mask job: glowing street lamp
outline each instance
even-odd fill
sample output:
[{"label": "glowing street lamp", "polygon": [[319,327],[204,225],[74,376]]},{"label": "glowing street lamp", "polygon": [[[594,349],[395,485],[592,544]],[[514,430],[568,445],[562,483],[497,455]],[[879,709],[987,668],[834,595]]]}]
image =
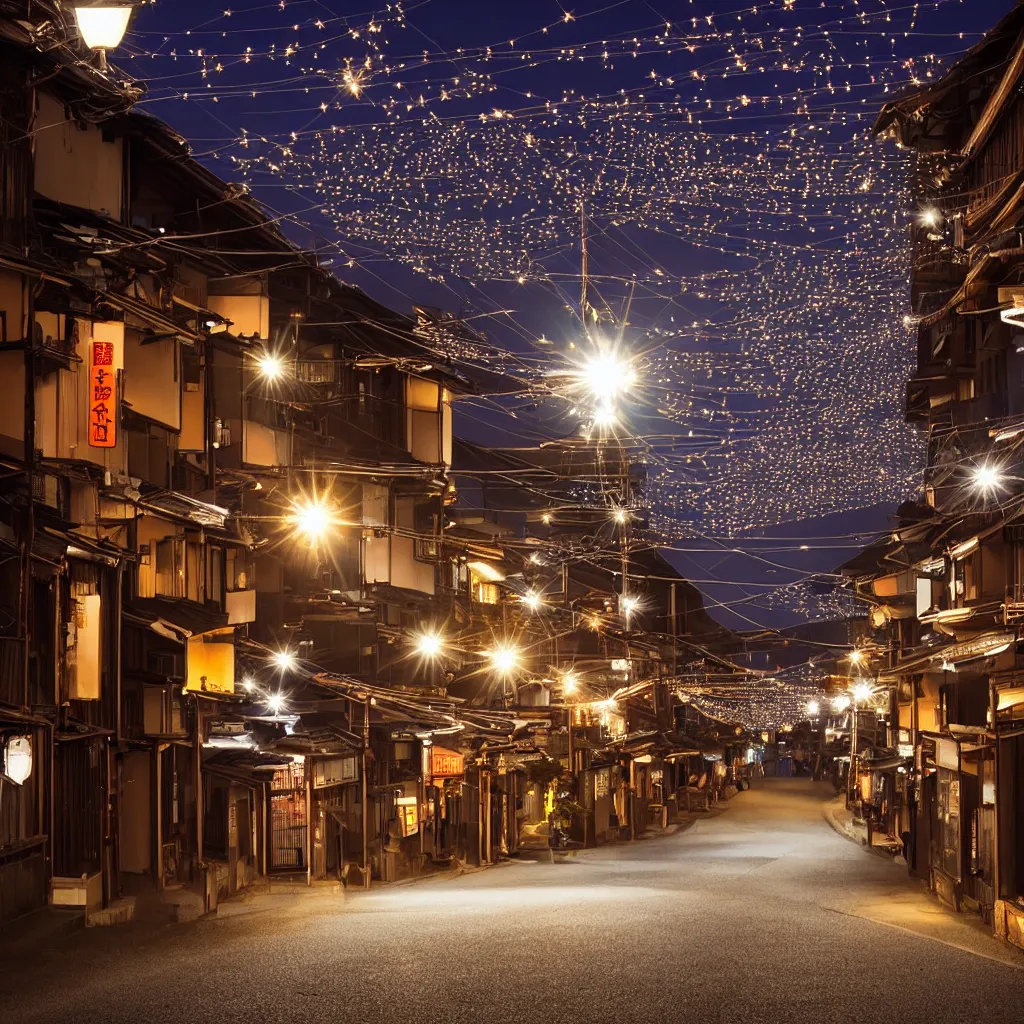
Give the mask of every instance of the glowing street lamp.
[{"label": "glowing street lamp", "polygon": [[323,541],[331,526],[336,525],[336,520],[330,507],[321,499],[301,501],[293,504],[293,510],[289,518],[296,529],[308,542],[311,546]]},{"label": "glowing street lamp", "polygon": [[943,220],[942,212],[936,206],[927,206],[920,209],[918,216],[918,220],[923,226],[934,229],[939,227]]},{"label": "glowing street lamp", "polygon": [[279,356],[268,352],[256,359],[256,363],[258,371],[263,378],[270,382],[276,381],[284,376],[286,369],[284,360]]},{"label": "glowing street lamp", "polygon": [[431,632],[425,632],[417,636],[415,640],[415,647],[418,654],[425,658],[432,659],[439,657],[443,649],[443,640],[439,634]]},{"label": "glowing street lamp", "polygon": [[280,714],[286,704],[286,700],[283,694],[278,693],[267,696],[266,703],[267,709],[274,715]]},{"label": "glowing street lamp", "polygon": [[543,603],[541,596],[534,591],[528,591],[521,599],[522,603],[532,612],[537,612],[541,607]]},{"label": "glowing street lamp", "polygon": [[615,409],[609,406],[603,406],[595,409],[592,418],[592,427],[604,432],[610,432],[614,430],[618,423],[618,419]]},{"label": "glowing street lamp", "polygon": [[634,596],[624,594],[619,597],[619,608],[628,625],[631,618],[640,608],[640,600]]},{"label": "glowing street lamp", "polygon": [[855,684],[852,691],[853,697],[855,703],[864,703],[871,699],[874,690],[870,683],[862,681]]},{"label": "glowing street lamp", "polygon": [[513,645],[502,641],[491,650],[484,652],[494,670],[504,675],[510,674],[518,667],[520,658],[520,650]]},{"label": "glowing street lamp", "polygon": [[134,5],[114,0],[97,0],[97,2],[80,4],[74,7],[75,18],[80,36],[87,47],[97,52],[99,69],[104,72],[108,69],[106,58],[106,52],[119,46],[126,32]]},{"label": "glowing street lamp", "polygon": [[819,702],[815,700],[812,700],[807,703],[806,708],[807,714],[811,717],[817,717],[820,713],[820,706]]},{"label": "glowing street lamp", "polygon": [[297,666],[297,658],[293,653],[285,649],[272,653],[271,658],[272,662],[282,671],[289,671],[294,670]]},{"label": "glowing street lamp", "polygon": [[844,694],[845,695],[839,695],[832,699],[831,704],[832,711],[837,714],[841,713],[848,709],[851,703],[850,697]]},{"label": "glowing street lamp", "polygon": [[975,490],[986,496],[990,495],[1002,488],[1004,481],[1003,475],[997,466],[985,462],[974,467],[972,471],[972,484]]},{"label": "glowing street lamp", "polygon": [[567,672],[562,678],[562,685],[563,693],[568,694],[575,693],[578,689],[578,678],[576,674],[572,672]]},{"label": "glowing street lamp", "polygon": [[608,406],[624,391],[632,387],[636,380],[636,373],[631,363],[621,357],[613,350],[608,350],[590,358],[584,363],[581,373],[581,380],[590,396],[598,403]]}]

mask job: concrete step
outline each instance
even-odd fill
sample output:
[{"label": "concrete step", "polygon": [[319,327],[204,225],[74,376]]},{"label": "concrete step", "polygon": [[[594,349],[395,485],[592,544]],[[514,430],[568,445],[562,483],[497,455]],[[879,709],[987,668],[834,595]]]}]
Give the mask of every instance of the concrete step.
[{"label": "concrete step", "polygon": [[94,911],[87,916],[86,927],[102,927],[131,922],[135,916],[135,897],[130,896],[115,901],[108,907],[100,910]]}]

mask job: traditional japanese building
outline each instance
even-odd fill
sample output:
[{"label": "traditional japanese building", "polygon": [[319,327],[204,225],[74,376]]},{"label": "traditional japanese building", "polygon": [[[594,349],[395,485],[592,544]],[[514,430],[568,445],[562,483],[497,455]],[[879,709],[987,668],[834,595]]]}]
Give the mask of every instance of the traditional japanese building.
[{"label": "traditional japanese building", "polygon": [[1024,710],[1024,678],[1018,625],[1024,563],[1020,515],[1020,442],[1024,434],[1024,376],[1021,371],[1024,294],[1023,242],[1024,112],[1019,86],[1024,66],[1024,9],[1019,5],[942,77],[886,104],[875,126],[876,133],[914,151],[912,227],[913,255],[907,323],[916,335],[917,371],[907,387],[906,418],[926,435],[927,459],[921,501],[901,507],[891,537],[847,569],[868,604],[875,631],[872,675],[880,687],[869,704],[889,722],[886,750],[855,750],[860,762],[858,792],[875,815],[886,800],[883,826],[904,841],[909,864],[952,907],[979,914],[1002,934],[1024,945],[1024,808],[1021,803],[1024,747],[1019,723]]},{"label": "traditional japanese building", "polygon": [[460,399],[519,392],[522,383],[467,359],[481,339],[445,312],[419,306],[406,315],[387,308],[318,265],[244,190],[211,174],[168,126],[134,108],[141,89],[96,66],[72,30],[30,7],[0,15],[0,377],[6,390],[0,413],[0,922],[48,904],[79,906],[93,925],[145,914],[171,919],[202,914],[259,877],[277,874],[369,884],[462,862],[487,863],[518,852],[526,828],[557,820],[582,843],[629,835],[673,817],[695,765],[713,750],[683,735],[697,719],[680,714],[679,680],[699,674],[718,630],[694,589],[632,526],[642,468],[622,444],[575,443],[518,453],[456,442],[453,424]]}]

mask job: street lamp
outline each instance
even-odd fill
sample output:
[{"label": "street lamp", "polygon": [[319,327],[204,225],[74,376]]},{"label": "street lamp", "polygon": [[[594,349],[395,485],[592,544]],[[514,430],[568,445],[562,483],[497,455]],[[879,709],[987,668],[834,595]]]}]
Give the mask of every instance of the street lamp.
[{"label": "street lamp", "polygon": [[869,700],[874,692],[872,685],[864,681],[860,681],[853,686],[853,698],[855,703],[863,703]]},{"label": "street lamp", "polygon": [[492,668],[503,675],[507,675],[511,673],[519,666],[520,652],[518,648],[505,641],[499,643],[492,649],[483,653],[489,659]]},{"label": "street lamp", "polygon": [[335,519],[329,506],[321,498],[294,503],[290,520],[300,534],[308,541],[311,546],[321,542],[325,537],[330,527],[335,524]]},{"label": "street lamp", "polygon": [[859,775],[859,757],[858,753],[859,737],[859,705],[870,700],[874,691],[870,683],[864,680],[859,680],[852,688],[853,705],[851,729],[851,741],[849,779],[849,786],[856,795]]},{"label": "street lamp", "polygon": [[521,599],[522,603],[526,605],[532,612],[537,612],[543,604],[541,596],[534,591],[528,591]]},{"label": "street lamp", "polygon": [[614,408],[610,406],[603,406],[595,409],[592,418],[592,427],[609,432],[613,430],[617,424],[618,420],[617,415]]},{"label": "street lamp", "polygon": [[974,488],[984,496],[988,496],[1002,488],[1004,480],[1002,472],[997,466],[987,463],[983,463],[974,467],[972,471],[972,483]]},{"label": "street lamp", "polygon": [[280,693],[275,693],[267,697],[266,702],[266,707],[272,714],[277,715],[284,709],[286,702],[284,695]]},{"label": "street lamp", "polygon": [[819,702],[815,700],[812,700],[807,703],[806,708],[807,714],[811,717],[817,717],[820,712],[820,706]]},{"label": "street lamp", "polygon": [[297,665],[297,658],[293,653],[285,649],[273,653],[270,658],[276,666],[283,671],[289,671],[295,669]]},{"label": "street lamp", "polygon": [[443,648],[443,642],[440,634],[429,632],[425,632],[416,637],[415,644],[417,653],[426,658],[431,659],[439,657]]},{"label": "street lamp", "polygon": [[598,403],[608,405],[623,391],[628,390],[636,381],[636,372],[629,361],[619,356],[612,348],[585,361],[581,374],[582,382],[590,396]]},{"label": "street lamp", "polygon": [[572,672],[566,672],[562,678],[562,685],[563,693],[567,694],[571,694],[576,692],[578,688],[578,678],[576,674]]},{"label": "street lamp", "polygon": [[267,381],[273,382],[279,379],[285,375],[285,362],[281,356],[267,352],[257,358],[256,363],[258,371]]},{"label": "street lamp", "polygon": [[87,47],[97,52],[99,71],[107,72],[106,52],[119,46],[127,29],[134,4],[113,0],[97,0],[97,2],[81,4],[74,7],[75,20],[81,37]]},{"label": "street lamp", "polygon": [[630,595],[622,594],[619,599],[619,605],[620,611],[628,624],[632,616],[639,610],[640,602],[638,598]]}]

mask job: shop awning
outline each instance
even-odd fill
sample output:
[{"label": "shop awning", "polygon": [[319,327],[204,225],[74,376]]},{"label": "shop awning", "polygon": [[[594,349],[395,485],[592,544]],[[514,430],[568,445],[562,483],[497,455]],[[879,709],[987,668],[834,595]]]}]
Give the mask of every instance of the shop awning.
[{"label": "shop awning", "polygon": [[885,751],[879,750],[870,755],[862,756],[860,762],[863,768],[870,771],[888,771],[907,766],[912,763],[913,758],[904,756],[894,751]]},{"label": "shop awning", "polygon": [[215,608],[185,599],[156,597],[136,599],[125,603],[124,610],[125,619],[137,625],[147,626],[155,632],[170,639],[183,642],[190,637],[226,628],[228,624],[228,615]]}]

